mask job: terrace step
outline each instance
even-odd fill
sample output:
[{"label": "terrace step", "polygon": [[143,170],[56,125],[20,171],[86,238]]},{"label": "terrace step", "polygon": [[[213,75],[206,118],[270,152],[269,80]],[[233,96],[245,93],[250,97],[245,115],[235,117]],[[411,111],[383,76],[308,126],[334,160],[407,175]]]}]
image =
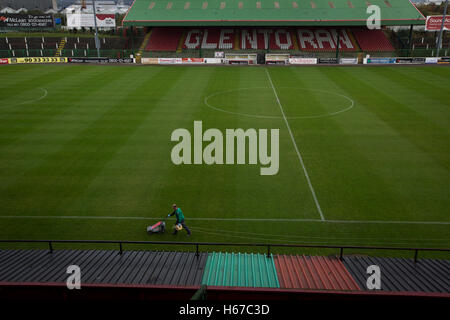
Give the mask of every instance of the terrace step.
[{"label": "terrace step", "polygon": [[138,54],[141,55],[142,55],[143,51],[144,51],[151,36],[153,29],[151,29],[145,36],[143,41],[139,49]]},{"label": "terrace step", "polygon": [[57,49],[55,56],[57,57],[61,56],[62,51],[65,47],[66,46],[67,38],[62,38]]},{"label": "terrace step", "polygon": [[179,42],[176,52],[179,53],[181,53],[183,49],[183,45],[186,38],[186,31],[184,30]]}]

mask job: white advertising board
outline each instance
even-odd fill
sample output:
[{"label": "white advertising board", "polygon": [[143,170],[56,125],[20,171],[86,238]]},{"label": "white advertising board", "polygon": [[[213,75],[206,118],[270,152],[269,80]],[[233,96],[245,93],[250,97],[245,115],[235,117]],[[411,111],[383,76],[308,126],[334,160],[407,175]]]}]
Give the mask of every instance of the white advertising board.
[{"label": "white advertising board", "polygon": [[317,64],[317,58],[300,58],[292,57],[294,58],[290,58],[289,61],[290,64]]},{"label": "white advertising board", "polygon": [[[67,28],[81,28],[83,27],[88,28],[95,27],[94,14],[68,13],[67,16]],[[116,27],[116,22],[114,14],[96,14],[97,26],[100,28],[109,28]]]}]

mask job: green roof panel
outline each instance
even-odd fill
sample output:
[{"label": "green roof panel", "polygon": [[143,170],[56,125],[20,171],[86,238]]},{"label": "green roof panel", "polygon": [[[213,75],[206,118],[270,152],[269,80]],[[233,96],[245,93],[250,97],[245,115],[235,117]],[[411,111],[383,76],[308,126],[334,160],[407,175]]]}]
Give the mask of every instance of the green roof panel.
[{"label": "green roof panel", "polygon": [[368,16],[367,9],[369,5],[376,5],[380,8],[382,25],[424,25],[425,18],[409,0],[261,0],[135,0],[123,22],[124,26],[365,26]]},{"label": "green roof panel", "polygon": [[202,280],[202,284],[213,286],[228,286],[251,287],[261,287],[278,288],[280,287],[273,257],[268,257],[262,254],[230,253],[218,253],[214,252],[209,254],[206,264]]}]

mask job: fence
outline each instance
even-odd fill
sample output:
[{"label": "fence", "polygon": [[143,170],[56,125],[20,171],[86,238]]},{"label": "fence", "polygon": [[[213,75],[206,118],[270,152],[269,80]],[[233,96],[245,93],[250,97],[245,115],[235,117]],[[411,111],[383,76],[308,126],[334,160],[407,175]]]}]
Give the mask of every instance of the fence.
[{"label": "fence", "polygon": [[[379,57],[433,57],[436,53],[435,49],[417,49],[413,50],[405,49],[389,52],[339,52],[339,57],[349,58],[356,57],[361,54]],[[215,50],[184,50],[180,52],[171,51],[153,52],[144,52],[143,57],[158,57],[171,58],[175,57],[204,58],[209,58],[214,57]],[[0,58],[27,57],[52,57],[56,55],[57,49],[18,49],[16,50],[0,50]],[[290,54],[294,56],[318,58],[323,58],[336,57],[336,51],[320,52],[313,52],[286,50],[288,51],[260,50],[253,50],[250,52],[263,54],[272,53],[277,53]],[[61,56],[66,57],[97,57],[98,54],[96,49],[65,49],[61,51]],[[100,50],[100,57],[117,58],[127,58],[135,52],[130,49],[125,50],[117,49]],[[440,56],[448,56],[450,53],[450,49],[445,48],[440,51]],[[228,52],[234,54],[243,53],[247,54],[251,51],[244,51],[234,50]]]},{"label": "fence", "polygon": [[[214,57],[215,51],[222,51],[226,53],[238,54],[241,53],[246,54],[250,53],[263,54],[289,54],[293,56],[317,58],[327,58],[336,57],[336,51],[324,51],[316,52],[287,50],[245,50],[247,51],[239,50],[193,50],[185,49],[180,52],[172,51],[146,51],[143,53],[143,57],[156,57],[173,58],[177,57],[202,58],[210,58]],[[436,49],[426,49],[420,48],[412,50],[406,49],[400,49],[392,52],[378,51],[371,52],[355,51],[341,51],[338,53],[339,57],[348,58],[355,58],[362,54],[364,56],[368,54],[375,57],[431,57],[436,55]],[[443,48],[440,52],[440,56],[448,56],[450,53],[450,48]]]},{"label": "fence", "polygon": [[[0,50],[0,58],[28,57],[53,57],[56,55],[57,49],[19,49],[17,50]],[[66,49],[61,51],[61,56],[66,57],[98,57],[97,49]],[[129,58],[133,54],[133,50],[110,49],[112,50],[100,50],[100,56],[110,58]]]}]

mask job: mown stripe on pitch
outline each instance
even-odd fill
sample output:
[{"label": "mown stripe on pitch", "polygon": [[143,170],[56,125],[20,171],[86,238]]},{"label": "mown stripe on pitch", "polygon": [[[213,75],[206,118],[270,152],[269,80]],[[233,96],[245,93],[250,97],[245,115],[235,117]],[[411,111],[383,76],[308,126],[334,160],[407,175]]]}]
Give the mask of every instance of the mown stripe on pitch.
[{"label": "mown stripe on pitch", "polygon": [[[450,221],[400,221],[378,220],[338,220],[334,219],[330,220],[313,219],[279,218],[228,218],[206,217],[199,218],[191,217],[188,220],[199,221],[229,221],[236,222],[234,221],[251,222],[316,222],[334,224],[342,223],[343,224],[407,224],[430,225],[450,225]],[[122,216],[40,216],[8,215],[6,216],[0,216],[1,219],[53,219],[94,220],[148,220],[152,221],[157,220],[161,220],[161,217],[144,217]]]},{"label": "mown stripe on pitch", "polygon": [[[443,137],[448,135],[442,129],[432,122],[419,114],[410,108],[404,103],[395,99],[392,95],[378,89],[373,84],[369,84],[366,79],[358,79],[346,72],[349,78],[353,78],[353,83],[358,83],[363,89],[363,91],[369,93],[378,99],[365,99],[364,105],[366,109],[382,120],[390,127],[417,147],[424,152],[437,163],[448,170],[450,170],[450,162],[445,152],[435,152],[441,150],[446,150],[448,147],[448,140],[444,141],[440,148],[436,148],[437,139],[433,139],[433,143],[430,143],[429,135],[431,134]],[[417,134],[418,128],[413,123],[421,126],[422,134]],[[380,99],[383,99],[383,103],[380,103]]]},{"label": "mown stripe on pitch", "polygon": [[[92,138],[97,134],[108,133],[105,129],[111,126],[111,122],[108,117],[120,111],[135,94],[139,94],[139,91],[153,81],[155,77],[150,77],[110,107],[107,112],[67,143],[57,152],[48,157],[42,165],[29,171],[20,181],[2,192],[4,197],[15,198],[21,203],[18,210],[36,210],[33,208],[43,206],[52,211],[57,210],[62,213],[70,208],[71,203],[81,194],[106,164],[113,158],[115,154],[126,142],[129,137],[144,120],[145,116],[136,121],[130,126],[121,127],[120,136],[115,136],[116,140],[113,144],[111,140],[106,143],[93,142]],[[162,92],[169,89],[165,83],[156,84]],[[155,76],[166,71],[161,68]],[[150,112],[151,108],[145,108],[145,113]],[[23,208],[24,203],[30,204]],[[51,200],[52,204],[46,203]]]},{"label": "mown stripe on pitch", "polygon": [[[13,76],[8,76],[8,74],[3,74],[4,70],[0,69],[0,74],[2,79],[9,79],[1,82],[7,85],[2,87],[1,86],[0,91],[3,94],[9,92],[14,91],[14,89],[24,90],[38,86],[45,87],[46,84],[54,82],[61,78],[63,78],[66,76],[75,76],[83,71],[82,69],[76,69],[71,66],[47,66],[49,65],[42,66],[35,65],[31,66],[28,66],[29,72],[25,73],[23,78],[16,78]],[[8,80],[11,78],[11,81]]]},{"label": "mown stripe on pitch", "polygon": [[[150,69],[159,72],[146,87],[114,115],[114,119],[123,114],[124,124],[128,121],[140,121],[140,124],[117,153],[99,173],[86,190],[76,201],[73,206],[74,210],[79,207],[88,207],[92,204],[97,208],[99,200],[114,214],[119,214],[125,210],[139,215],[166,205],[159,202],[167,196],[167,189],[174,190],[178,177],[172,178],[168,173],[169,168],[174,166],[170,159],[170,132],[183,125],[177,122],[189,118],[185,115],[195,108],[195,102],[191,103],[185,94],[191,94],[195,97],[195,92],[187,82],[195,85],[198,81],[189,81],[191,69],[167,67],[165,72],[161,73],[161,67],[147,69],[139,68],[144,76]],[[184,194],[186,189],[182,189],[179,194]],[[98,199],[91,197],[94,193]]]},{"label": "mown stripe on pitch", "polygon": [[[418,77],[413,72],[414,70],[409,68],[405,69],[401,68],[368,68],[368,71],[372,74],[377,75],[381,77],[380,81],[373,81],[377,86],[381,86],[380,90],[387,93],[394,91],[395,93],[399,92],[393,87],[385,88],[387,83],[391,83],[402,88],[410,94],[415,95],[419,95],[426,98],[429,105],[433,104],[433,101],[442,105],[449,106],[449,98],[448,94],[450,94],[449,83],[444,87],[442,87],[435,85],[429,81]],[[403,101],[401,102],[405,107],[409,108],[409,104]],[[409,95],[407,98],[411,98]]]},{"label": "mown stripe on pitch", "polygon": [[[31,133],[34,134],[33,129],[50,121],[54,118],[62,114],[71,108],[74,103],[87,98],[93,92],[99,90],[95,87],[90,85],[91,82],[98,81],[102,87],[107,85],[111,79],[108,75],[112,72],[104,68],[104,72],[92,74],[93,79],[86,79],[77,72],[71,73],[67,73],[59,78],[46,82],[46,78],[34,84],[34,88],[44,86],[48,93],[44,100],[28,105],[13,107],[7,110],[0,110],[0,119],[1,123],[0,130],[0,134],[4,133],[11,134],[10,126],[18,123],[29,122],[24,128],[23,134],[18,135],[15,139],[11,140],[9,144],[1,143],[0,148],[7,146],[18,139],[23,135]],[[62,93],[61,97],[57,96],[59,100],[52,102],[56,95]],[[76,100],[67,99],[72,93]],[[63,84],[67,84],[67,88],[57,88]],[[34,115],[37,119],[30,120]],[[101,82],[102,79],[108,80]],[[82,90],[82,94],[78,89]]]},{"label": "mown stripe on pitch", "polygon": [[[0,147],[4,155],[2,161],[8,161],[8,152],[12,152],[21,148],[22,144],[28,141],[33,141],[38,134],[40,129],[45,130],[52,123],[59,121],[69,112],[78,108],[83,108],[83,104],[91,99],[95,94],[101,90],[105,90],[112,82],[116,82],[121,86],[122,79],[126,74],[116,72],[110,69],[99,69],[100,73],[93,74],[89,81],[82,79],[76,81],[70,88],[74,91],[75,99],[57,100],[61,102],[61,105],[55,105],[51,114],[46,113],[46,118],[43,113],[42,118],[33,125],[29,125],[29,128],[22,134],[12,139],[6,143],[2,143]],[[26,168],[22,168],[22,170],[11,175],[13,180],[9,183],[4,176],[0,189],[5,191],[9,184],[20,179],[34,168],[42,165],[44,161],[48,161],[52,154],[60,149],[63,145],[63,141],[59,143],[48,140],[48,146],[39,146],[40,149],[45,148],[45,152],[42,153],[42,157],[37,157],[26,152],[26,149],[22,158],[33,160],[34,164],[30,167]],[[80,94],[75,88],[82,88],[84,94]],[[78,132],[71,132],[71,139]],[[84,127],[80,124],[78,131]],[[97,87],[92,84],[98,83]],[[24,121],[19,119],[16,121]]]}]

